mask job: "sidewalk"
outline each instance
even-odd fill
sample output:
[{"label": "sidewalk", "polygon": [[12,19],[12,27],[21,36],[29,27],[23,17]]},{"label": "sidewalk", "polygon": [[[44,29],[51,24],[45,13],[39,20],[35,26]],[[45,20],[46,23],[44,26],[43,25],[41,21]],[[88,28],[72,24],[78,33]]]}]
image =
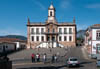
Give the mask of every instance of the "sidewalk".
[{"label": "sidewalk", "polygon": [[82,47],[84,56],[86,59],[96,61],[94,58],[93,60],[87,50],[86,46],[84,46]]},{"label": "sidewalk", "polygon": [[82,51],[84,58],[89,60],[90,58],[89,57],[89,53],[87,51],[86,47],[84,46],[80,49],[82,49]]}]

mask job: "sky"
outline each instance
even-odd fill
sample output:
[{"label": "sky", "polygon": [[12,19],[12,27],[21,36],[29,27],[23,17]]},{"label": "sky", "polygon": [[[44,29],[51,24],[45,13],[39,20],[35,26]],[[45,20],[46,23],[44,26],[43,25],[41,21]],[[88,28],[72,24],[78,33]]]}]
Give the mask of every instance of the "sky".
[{"label": "sky", "polygon": [[45,22],[46,18],[47,20],[48,14],[48,7],[50,6],[51,2],[52,1],[54,6],[56,10],[56,18],[58,22],[71,22],[73,21],[73,17],[75,17],[76,21],[77,29],[78,30],[86,29],[87,27],[92,25],[95,24],[99,24],[100,22],[100,0],[4,0],[0,0],[0,36],[7,35],[22,35],[27,36],[27,19],[29,16],[30,22]]}]

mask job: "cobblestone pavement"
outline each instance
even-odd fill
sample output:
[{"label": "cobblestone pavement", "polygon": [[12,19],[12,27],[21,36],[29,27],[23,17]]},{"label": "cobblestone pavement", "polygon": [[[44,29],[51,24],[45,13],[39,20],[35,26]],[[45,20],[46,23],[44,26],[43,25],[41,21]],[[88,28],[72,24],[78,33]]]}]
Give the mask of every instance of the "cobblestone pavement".
[{"label": "cobblestone pavement", "polygon": [[[20,52],[10,55],[9,56],[11,60],[12,58],[13,64],[13,69],[69,69],[67,66],[66,65],[66,57],[64,56],[67,56],[67,58],[70,57],[77,57],[79,59],[80,65],[79,67],[71,68],[70,69],[98,69],[96,67],[96,62],[95,61],[90,59],[86,56],[88,54],[85,54],[85,49],[84,51],[83,47],[77,47],[75,48],[67,48],[69,49],[60,48],[52,49],[52,51],[51,53],[49,49],[40,49],[39,52],[36,48],[36,50],[24,50]],[[30,57],[31,53],[40,53],[41,55],[46,52],[48,55],[48,60],[45,64],[42,62],[31,63],[31,61]],[[59,52],[60,54],[60,55],[59,59],[57,63],[52,63],[50,62],[51,58],[51,55],[56,53]],[[42,59],[42,56],[41,57]],[[25,59],[22,59],[23,58]]]}]

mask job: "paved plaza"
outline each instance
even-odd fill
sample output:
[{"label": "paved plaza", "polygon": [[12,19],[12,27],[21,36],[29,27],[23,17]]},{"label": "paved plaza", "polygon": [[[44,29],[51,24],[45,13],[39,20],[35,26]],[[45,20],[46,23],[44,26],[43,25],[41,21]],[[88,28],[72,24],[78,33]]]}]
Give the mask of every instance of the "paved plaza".
[{"label": "paved plaza", "polygon": [[[66,48],[68,49],[62,48],[52,48],[50,52],[50,49],[38,49],[40,50],[36,49],[25,50],[18,52],[14,53],[8,56],[10,59],[11,61],[12,59],[13,65],[12,63],[13,69],[68,69],[68,67],[66,65],[66,58],[71,57],[76,57],[78,58],[81,65],[79,66],[81,67],[77,67],[73,69],[96,69],[96,63],[94,59],[91,59],[89,58],[87,53],[84,47],[78,47],[74,48]],[[41,61],[39,62],[32,63],[31,60],[31,55],[32,53],[36,53],[34,54],[39,53],[41,56]],[[51,59],[52,55],[57,53],[58,51],[60,55],[58,59],[57,63],[51,63]],[[44,64],[42,61],[42,57],[44,53],[47,53],[47,57],[48,59],[46,63]]]}]

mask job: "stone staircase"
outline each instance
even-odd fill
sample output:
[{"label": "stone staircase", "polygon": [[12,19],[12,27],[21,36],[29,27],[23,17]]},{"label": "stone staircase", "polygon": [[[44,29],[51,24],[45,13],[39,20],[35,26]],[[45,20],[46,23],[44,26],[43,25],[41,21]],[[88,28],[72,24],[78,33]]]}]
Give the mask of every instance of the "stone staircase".
[{"label": "stone staircase", "polygon": [[53,42],[42,42],[37,46],[35,47],[38,48],[54,48],[59,47],[63,47],[65,46],[61,44],[56,42],[57,41]]}]

